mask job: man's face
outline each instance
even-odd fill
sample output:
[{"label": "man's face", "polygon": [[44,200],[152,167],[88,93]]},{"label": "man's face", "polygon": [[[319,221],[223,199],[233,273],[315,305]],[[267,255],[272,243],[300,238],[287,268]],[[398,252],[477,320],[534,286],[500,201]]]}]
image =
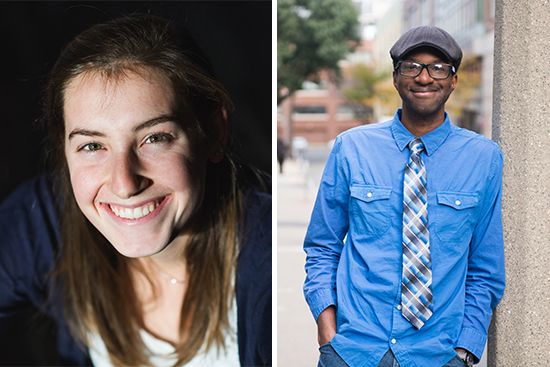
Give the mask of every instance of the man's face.
[{"label": "man's face", "polygon": [[[429,116],[444,112],[444,106],[448,98],[457,85],[457,75],[451,75],[445,79],[434,79],[429,75],[428,71],[425,67],[417,77],[401,76],[398,70],[394,71],[393,76],[394,85],[402,99],[404,111],[421,116]],[[423,64],[440,63],[448,63],[435,50],[425,49],[420,49],[411,53],[404,58],[404,61],[411,61]]]}]

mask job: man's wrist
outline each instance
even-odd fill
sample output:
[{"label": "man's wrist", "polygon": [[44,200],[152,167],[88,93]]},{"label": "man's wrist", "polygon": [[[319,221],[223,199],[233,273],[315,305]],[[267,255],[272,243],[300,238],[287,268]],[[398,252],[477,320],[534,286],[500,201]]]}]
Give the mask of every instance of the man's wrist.
[{"label": "man's wrist", "polygon": [[335,306],[329,306],[320,314],[317,320],[318,328],[318,339],[319,345],[325,344],[331,340],[336,333],[336,323]]},{"label": "man's wrist", "polygon": [[456,348],[455,350],[459,358],[463,361],[464,361],[465,365],[469,367],[473,367],[474,363],[474,355],[465,349],[461,348]]}]

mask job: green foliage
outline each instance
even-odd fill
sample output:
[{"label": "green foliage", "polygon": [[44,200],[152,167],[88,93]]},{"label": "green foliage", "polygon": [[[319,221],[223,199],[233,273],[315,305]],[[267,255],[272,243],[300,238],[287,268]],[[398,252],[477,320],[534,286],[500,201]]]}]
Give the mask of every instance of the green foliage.
[{"label": "green foliage", "polygon": [[[350,0],[279,0],[277,7],[277,24],[278,28],[277,43],[277,77],[278,97],[279,101],[301,87],[303,81],[313,76],[322,69],[338,70],[338,63],[352,48],[354,41],[358,41],[358,12]],[[283,95],[279,94],[284,87],[288,91]]]},{"label": "green foliage", "polygon": [[393,85],[391,73],[386,72],[376,73],[372,67],[363,64],[356,64],[349,71],[349,76],[346,77],[348,87],[343,90],[343,94],[351,103],[354,109],[355,117],[368,122],[374,118],[373,113],[376,106],[378,111],[387,114],[398,106],[400,101]]},{"label": "green foliage", "polygon": [[357,64],[352,67],[351,72],[351,86],[343,91],[346,98],[352,101],[360,103],[366,103],[376,96],[376,84],[387,77],[387,73],[381,74],[376,72],[370,67],[364,64]]},{"label": "green foliage", "polygon": [[449,99],[446,105],[446,111],[457,117],[455,117],[457,121],[460,121],[460,116],[473,108],[468,105],[479,103],[477,100],[482,97],[479,97],[481,80],[481,59],[473,56],[466,56],[462,61],[458,75],[458,86]]}]

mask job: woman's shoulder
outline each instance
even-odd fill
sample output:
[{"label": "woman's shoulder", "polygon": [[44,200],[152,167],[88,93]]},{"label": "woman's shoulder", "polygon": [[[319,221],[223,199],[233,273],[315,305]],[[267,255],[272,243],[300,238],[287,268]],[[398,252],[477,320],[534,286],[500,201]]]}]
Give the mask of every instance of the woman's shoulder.
[{"label": "woman's shoulder", "polygon": [[51,182],[47,176],[39,176],[22,184],[0,204],[0,232],[2,236],[0,243],[0,267],[4,274],[16,279],[27,279],[37,272],[47,272],[51,270],[59,241],[58,219]]},{"label": "woman's shoulder", "polygon": [[239,244],[240,242],[238,265],[238,273],[245,278],[251,276],[255,279],[255,286],[271,283],[272,232],[272,197],[270,192],[271,186],[271,180],[269,176],[262,176],[260,180],[254,181],[261,184],[249,185],[243,190],[242,211],[242,220],[239,233]]},{"label": "woman's shoulder", "polygon": [[241,251],[250,251],[254,252],[271,250],[272,218],[272,198],[271,193],[254,188],[250,188],[244,193],[243,208],[243,218],[241,234]]},{"label": "woman's shoulder", "polygon": [[[77,348],[72,343],[67,330],[62,324],[50,325],[50,318],[60,321],[60,307],[54,298],[49,299],[51,283],[48,276],[53,268],[59,242],[59,234],[53,193],[48,177],[40,176],[22,184],[0,204],[0,232],[3,236],[0,240],[0,325],[12,325],[14,331],[10,337],[16,351],[25,350],[34,342],[45,336],[48,327],[57,328],[58,336],[56,341],[59,351],[72,351],[75,358],[71,361],[84,360]],[[36,325],[35,320],[49,320],[39,329],[30,328],[26,333],[20,328]],[[37,314],[29,320],[29,312],[49,315],[45,318]],[[0,339],[4,336],[1,331]]]},{"label": "woman's shoulder", "polygon": [[245,192],[243,201],[244,211],[247,220],[253,219],[260,220],[266,220],[268,216],[271,220],[272,196],[270,192],[260,190],[256,188],[250,188]]},{"label": "woman's shoulder", "polygon": [[242,365],[249,365],[266,366],[271,365],[271,301],[272,279],[272,206],[271,193],[255,189],[250,189],[245,193],[244,206],[244,230],[241,236],[241,244],[238,262],[236,292],[238,317],[239,350]]},{"label": "woman's shoulder", "polygon": [[244,208],[244,218],[240,235],[240,245],[238,263],[238,288],[243,289],[247,289],[254,293],[257,292],[263,292],[263,289],[271,288],[272,242],[272,207],[271,194],[263,191],[252,189],[245,193],[245,197],[243,202]]},{"label": "woman's shoulder", "polygon": [[241,203],[242,213],[240,225],[240,251],[266,251],[266,247],[271,248],[271,221],[272,207],[271,184],[271,177],[266,173],[258,169],[245,165],[239,165],[237,179],[242,195],[242,199]]}]

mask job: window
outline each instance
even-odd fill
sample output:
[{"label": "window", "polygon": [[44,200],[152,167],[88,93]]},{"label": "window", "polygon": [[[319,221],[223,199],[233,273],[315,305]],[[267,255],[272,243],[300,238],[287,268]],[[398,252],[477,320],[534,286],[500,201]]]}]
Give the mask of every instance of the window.
[{"label": "window", "polygon": [[293,110],[293,113],[300,114],[325,114],[326,112],[326,107],[321,105],[312,105],[310,106],[295,106]]}]

